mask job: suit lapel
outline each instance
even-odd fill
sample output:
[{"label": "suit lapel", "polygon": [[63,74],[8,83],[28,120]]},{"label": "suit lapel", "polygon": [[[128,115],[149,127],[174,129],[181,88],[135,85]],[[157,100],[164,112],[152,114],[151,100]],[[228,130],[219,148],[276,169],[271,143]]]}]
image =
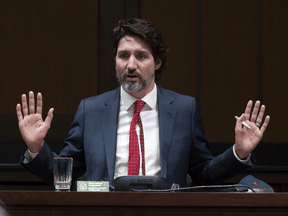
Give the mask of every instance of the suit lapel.
[{"label": "suit lapel", "polygon": [[164,177],[166,180],[167,174],[167,169],[168,157],[170,149],[172,138],[175,120],[176,115],[177,111],[176,107],[172,105],[173,99],[165,90],[160,87],[157,86],[157,103],[158,107],[159,125],[160,148],[160,157],[161,173],[161,177]]},{"label": "suit lapel", "polygon": [[115,165],[116,152],[117,138],[118,116],[119,115],[120,93],[119,88],[118,88],[114,91],[113,91],[111,95],[108,95],[107,100],[104,104],[105,107],[100,111],[101,113],[101,122],[105,147],[105,151],[107,163],[107,166],[110,179],[109,178],[110,182],[113,182]]}]

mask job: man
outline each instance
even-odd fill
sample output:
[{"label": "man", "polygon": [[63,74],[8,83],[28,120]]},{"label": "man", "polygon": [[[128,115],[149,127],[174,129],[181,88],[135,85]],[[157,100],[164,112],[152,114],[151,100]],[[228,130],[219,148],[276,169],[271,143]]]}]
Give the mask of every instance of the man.
[{"label": "man", "polygon": [[[248,102],[245,111],[236,122],[235,133],[235,145],[217,157],[213,157],[208,148],[208,143],[205,138],[202,122],[196,102],[194,98],[182,95],[157,86],[154,82],[159,79],[166,64],[167,54],[167,47],[163,40],[160,32],[150,23],[144,20],[135,19],[120,20],[113,33],[113,53],[115,58],[116,72],[120,87],[114,90],[95,97],[85,99],[81,101],[60,156],[69,156],[74,158],[73,179],[82,176],[86,171],[86,179],[91,181],[107,180],[112,184],[114,178],[125,175],[151,175],[165,177],[169,189],[174,182],[186,187],[187,173],[191,176],[194,184],[213,184],[223,182],[254,164],[255,160],[251,152],[259,143],[269,122],[270,116],[266,117],[261,127],[265,106],[260,106],[260,101],[256,102],[252,112],[252,101]],[[57,155],[52,152],[44,140],[53,118],[53,107],[48,111],[48,115],[44,122],[42,118],[42,95],[38,92],[36,112],[35,111],[34,92],[29,92],[29,108],[27,104],[26,95],[22,95],[22,113],[20,103],[16,107],[20,131],[27,147],[20,160],[22,165],[53,186],[53,157]],[[243,121],[253,129],[251,130],[243,126]]]}]

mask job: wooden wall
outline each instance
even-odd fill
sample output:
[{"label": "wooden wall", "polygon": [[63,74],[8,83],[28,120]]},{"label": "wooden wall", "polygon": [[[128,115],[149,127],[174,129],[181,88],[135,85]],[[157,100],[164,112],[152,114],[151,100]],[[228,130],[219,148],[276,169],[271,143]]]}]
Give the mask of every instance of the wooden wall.
[{"label": "wooden wall", "polygon": [[0,1],[1,15],[1,65],[1,80],[0,91],[2,102],[0,108],[0,114],[15,114],[15,104],[20,102],[20,97],[22,93],[27,93],[31,90],[43,93],[45,105],[45,113],[51,106],[55,107],[56,114],[75,114],[77,106],[81,98],[91,96],[97,94],[98,38],[98,1],[63,1],[53,0],[45,1],[29,0],[27,1]]},{"label": "wooden wall", "polygon": [[287,45],[287,15],[285,11],[288,7],[288,2],[284,0],[251,0],[247,1],[239,0],[216,0],[180,1],[166,0],[160,1],[142,0],[140,6],[140,16],[152,21],[162,32],[170,48],[168,66],[160,85],[184,94],[196,97],[200,107],[207,138],[210,142],[234,142],[234,135],[235,115],[241,115],[245,108],[247,102],[251,99],[255,101],[259,98],[267,107],[267,112],[271,117],[270,124],[262,142],[288,142],[288,114],[287,110],[288,106],[288,89],[285,84],[288,78],[287,71],[288,62]]},{"label": "wooden wall", "polygon": [[287,18],[288,1],[284,0],[128,0],[43,0],[12,1],[0,1],[0,96],[1,100],[0,113],[0,163],[16,163],[24,145],[18,130],[15,106],[20,100],[20,95],[31,90],[35,92],[42,91],[44,99],[44,114],[51,107],[55,107],[55,116],[47,138],[56,149],[61,149],[58,144],[66,138],[72,120],[81,99],[102,93],[117,87],[110,43],[112,29],[122,17],[138,17],[148,19],[159,28],[170,49],[167,68],[163,73],[163,78],[158,84],[163,87],[195,97],[200,107],[207,138],[211,143],[234,143],[235,115],[241,115],[249,99],[255,100],[260,99],[267,107],[267,114],[271,115],[271,122],[262,142],[288,144],[288,102],[287,97],[288,41]]},{"label": "wooden wall", "polygon": [[263,56],[262,60],[263,74],[263,85],[262,92],[264,100],[272,119],[270,127],[266,134],[264,141],[273,142],[282,142],[287,143],[288,141],[288,98],[288,88],[287,84],[288,76],[288,28],[287,30],[288,23],[287,14],[288,2],[284,0],[278,0],[274,1],[264,0],[263,3]]}]

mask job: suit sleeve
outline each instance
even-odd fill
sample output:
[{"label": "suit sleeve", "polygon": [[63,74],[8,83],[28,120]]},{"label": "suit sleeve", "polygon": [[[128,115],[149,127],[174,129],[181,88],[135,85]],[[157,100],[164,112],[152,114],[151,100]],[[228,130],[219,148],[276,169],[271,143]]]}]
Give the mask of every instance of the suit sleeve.
[{"label": "suit sleeve", "polygon": [[[245,165],[237,160],[234,155],[233,151],[233,147],[230,148],[223,153],[215,157],[214,158],[212,154],[209,149],[209,145],[207,140],[205,139],[205,135],[202,121],[197,104],[193,97],[192,104],[192,137],[191,150],[190,155],[189,168],[188,172],[192,178],[193,184],[199,185],[220,184],[231,178],[236,175],[242,172],[252,166]],[[252,153],[251,158],[252,164],[254,165],[256,161]]]},{"label": "suit sleeve", "polygon": [[67,138],[64,143],[64,147],[59,155],[58,155],[50,149],[48,145],[45,140],[43,147],[37,156],[30,162],[26,164],[23,163],[24,155],[25,150],[26,152],[27,146],[24,150],[20,158],[20,164],[25,168],[42,179],[50,185],[54,185],[53,172],[53,158],[57,156],[64,157],[73,157],[73,169],[72,180],[73,182],[79,177],[83,175],[86,171],[83,139],[83,135],[84,119],[85,119],[84,112],[85,108],[83,99],[78,108],[77,112],[71,125],[69,133]]}]

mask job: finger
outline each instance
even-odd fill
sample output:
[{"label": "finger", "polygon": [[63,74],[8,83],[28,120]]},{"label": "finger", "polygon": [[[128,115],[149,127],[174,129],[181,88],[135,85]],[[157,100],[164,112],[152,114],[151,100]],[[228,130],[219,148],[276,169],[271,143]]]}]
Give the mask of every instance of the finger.
[{"label": "finger", "polygon": [[21,101],[22,99],[22,106],[24,118],[28,115],[28,109],[27,102],[27,98],[25,94],[23,94],[22,97]]},{"label": "finger", "polygon": [[255,103],[252,113],[250,121],[253,122],[255,122],[257,117],[260,105],[260,101],[258,99]]},{"label": "finger", "polygon": [[260,129],[260,130],[262,133],[263,135],[268,125],[270,120],[270,116],[266,116],[265,120],[263,124]]},{"label": "finger", "polygon": [[34,94],[31,90],[29,93],[29,110],[30,114],[34,114],[35,112],[35,107]]},{"label": "finger", "polygon": [[236,122],[236,127],[235,125],[236,129],[241,130],[243,126],[242,123],[242,122],[244,118],[244,114],[242,113],[240,117],[238,118]]},{"label": "finger", "polygon": [[53,117],[54,108],[51,108],[48,112],[47,116],[45,120],[45,124],[46,122],[50,127]]},{"label": "finger", "polygon": [[260,109],[260,111],[255,123],[258,123],[256,124],[260,126],[261,125],[265,110],[265,105],[262,105]]},{"label": "finger", "polygon": [[249,100],[246,107],[244,117],[243,121],[244,120],[245,121],[250,119],[250,115],[253,103],[253,101],[251,100]]},{"label": "finger", "polygon": [[42,94],[39,92],[37,95],[37,104],[36,113],[42,114],[42,109],[43,105]]},{"label": "finger", "polygon": [[23,120],[23,116],[21,110],[21,106],[22,105],[18,104],[16,106],[16,111],[18,119],[19,122]]}]

